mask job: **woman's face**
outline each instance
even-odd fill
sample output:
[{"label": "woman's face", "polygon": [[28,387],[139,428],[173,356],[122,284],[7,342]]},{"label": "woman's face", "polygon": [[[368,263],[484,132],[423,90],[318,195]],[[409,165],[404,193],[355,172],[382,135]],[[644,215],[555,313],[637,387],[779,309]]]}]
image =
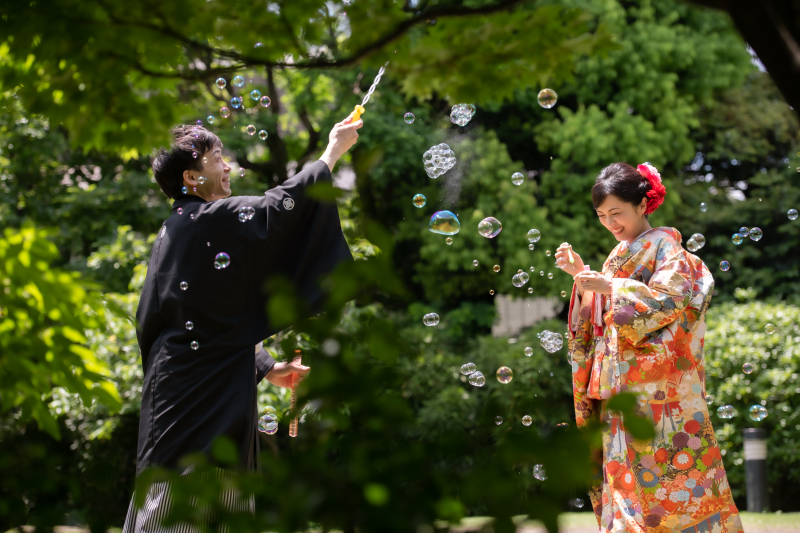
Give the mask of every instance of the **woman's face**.
[{"label": "woman's face", "polygon": [[650,226],[644,216],[644,212],[646,209],[646,198],[637,206],[624,201],[613,195],[609,195],[600,206],[596,208],[596,212],[600,221],[614,236],[619,241],[631,242]]}]

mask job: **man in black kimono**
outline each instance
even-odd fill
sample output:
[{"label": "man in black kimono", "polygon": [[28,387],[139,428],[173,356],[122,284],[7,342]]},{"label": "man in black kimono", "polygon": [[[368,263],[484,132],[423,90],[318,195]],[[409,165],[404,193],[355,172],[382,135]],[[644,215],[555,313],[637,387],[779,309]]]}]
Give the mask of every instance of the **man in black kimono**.
[{"label": "man in black kimono", "polygon": [[[304,375],[310,368],[292,363],[276,363],[260,345],[261,341],[277,332],[266,317],[267,294],[264,289],[267,279],[282,279],[292,284],[296,295],[305,303],[308,314],[320,311],[324,296],[318,280],[341,263],[353,260],[342,233],[336,205],[306,197],[307,186],[330,181],[335,162],[356,142],[362,121],[351,123],[349,118],[333,127],[325,154],[281,185],[265,192],[262,196],[230,197],[230,167],[222,156],[220,139],[200,126],[177,127],[171,149],[159,151],[152,164],[155,177],[165,195],[174,199],[171,216],[163,223],[154,244],[137,313],[137,332],[144,372],[136,474],[153,465],[178,470],[180,458],[192,452],[210,453],[212,442],[224,435],[237,445],[240,469],[258,469],[258,447],[256,386],[264,377],[277,386],[289,387],[293,374]],[[144,508],[138,511],[131,504],[124,532],[156,529],[170,495],[163,492],[149,494]],[[187,475],[192,468],[186,467],[180,472]]]}]

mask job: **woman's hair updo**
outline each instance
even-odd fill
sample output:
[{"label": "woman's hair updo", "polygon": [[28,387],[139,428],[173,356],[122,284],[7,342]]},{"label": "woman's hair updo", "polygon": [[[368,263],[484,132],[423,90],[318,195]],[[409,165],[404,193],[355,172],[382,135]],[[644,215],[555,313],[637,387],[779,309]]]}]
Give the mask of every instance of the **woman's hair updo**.
[{"label": "woman's hair updo", "polygon": [[605,167],[598,176],[592,190],[592,199],[595,210],[604,202],[609,195],[615,196],[621,200],[636,206],[640,205],[643,199],[647,197],[647,205],[645,216],[651,213],[660,206],[663,201],[666,191],[657,170],[651,165],[647,163],[640,165],[636,168],[626,163],[618,162]]}]

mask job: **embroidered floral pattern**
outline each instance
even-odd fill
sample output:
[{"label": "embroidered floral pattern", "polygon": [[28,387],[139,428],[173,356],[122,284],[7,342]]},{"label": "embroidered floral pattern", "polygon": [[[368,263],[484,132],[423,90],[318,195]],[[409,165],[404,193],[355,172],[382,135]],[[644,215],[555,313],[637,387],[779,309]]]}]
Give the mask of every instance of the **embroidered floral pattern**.
[{"label": "embroidered floral pattern", "polygon": [[[680,247],[681,235],[672,228],[654,228],[627,246],[619,245],[607,259],[602,272],[612,278],[612,295],[606,298],[603,333],[597,337],[591,321],[591,309],[573,293],[570,318],[577,312],[577,327],[568,344],[572,361],[576,419],[579,426],[597,418],[609,424],[603,438],[603,482],[591,488],[590,494],[601,532],[623,530],[653,533],[707,530],[722,533],[743,533],[705,402],[703,333],[714,280],[703,262]],[[650,441],[636,441],[624,431],[621,420],[604,409],[605,400],[621,390],[639,394],[641,414],[650,418],[656,428],[656,437]]]}]

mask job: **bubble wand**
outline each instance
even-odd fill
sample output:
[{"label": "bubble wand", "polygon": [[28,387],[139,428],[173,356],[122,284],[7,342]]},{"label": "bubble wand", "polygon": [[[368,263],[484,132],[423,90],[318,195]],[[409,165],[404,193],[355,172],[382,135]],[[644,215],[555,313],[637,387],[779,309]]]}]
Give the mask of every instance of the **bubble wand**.
[{"label": "bubble wand", "polygon": [[[292,374],[290,410],[294,410],[296,405],[296,387],[300,380],[299,376]],[[289,431],[289,437],[297,437],[298,431],[298,416],[297,416],[290,422]],[[293,362],[299,365],[302,363],[300,350],[295,350],[295,355]]]},{"label": "bubble wand", "polygon": [[374,80],[372,85],[363,99],[361,104],[355,106],[352,115],[352,122],[356,122],[365,111],[364,107],[367,103],[375,90],[381,78],[385,71],[385,66],[389,64],[388,60],[385,65],[380,68],[378,73]]}]

